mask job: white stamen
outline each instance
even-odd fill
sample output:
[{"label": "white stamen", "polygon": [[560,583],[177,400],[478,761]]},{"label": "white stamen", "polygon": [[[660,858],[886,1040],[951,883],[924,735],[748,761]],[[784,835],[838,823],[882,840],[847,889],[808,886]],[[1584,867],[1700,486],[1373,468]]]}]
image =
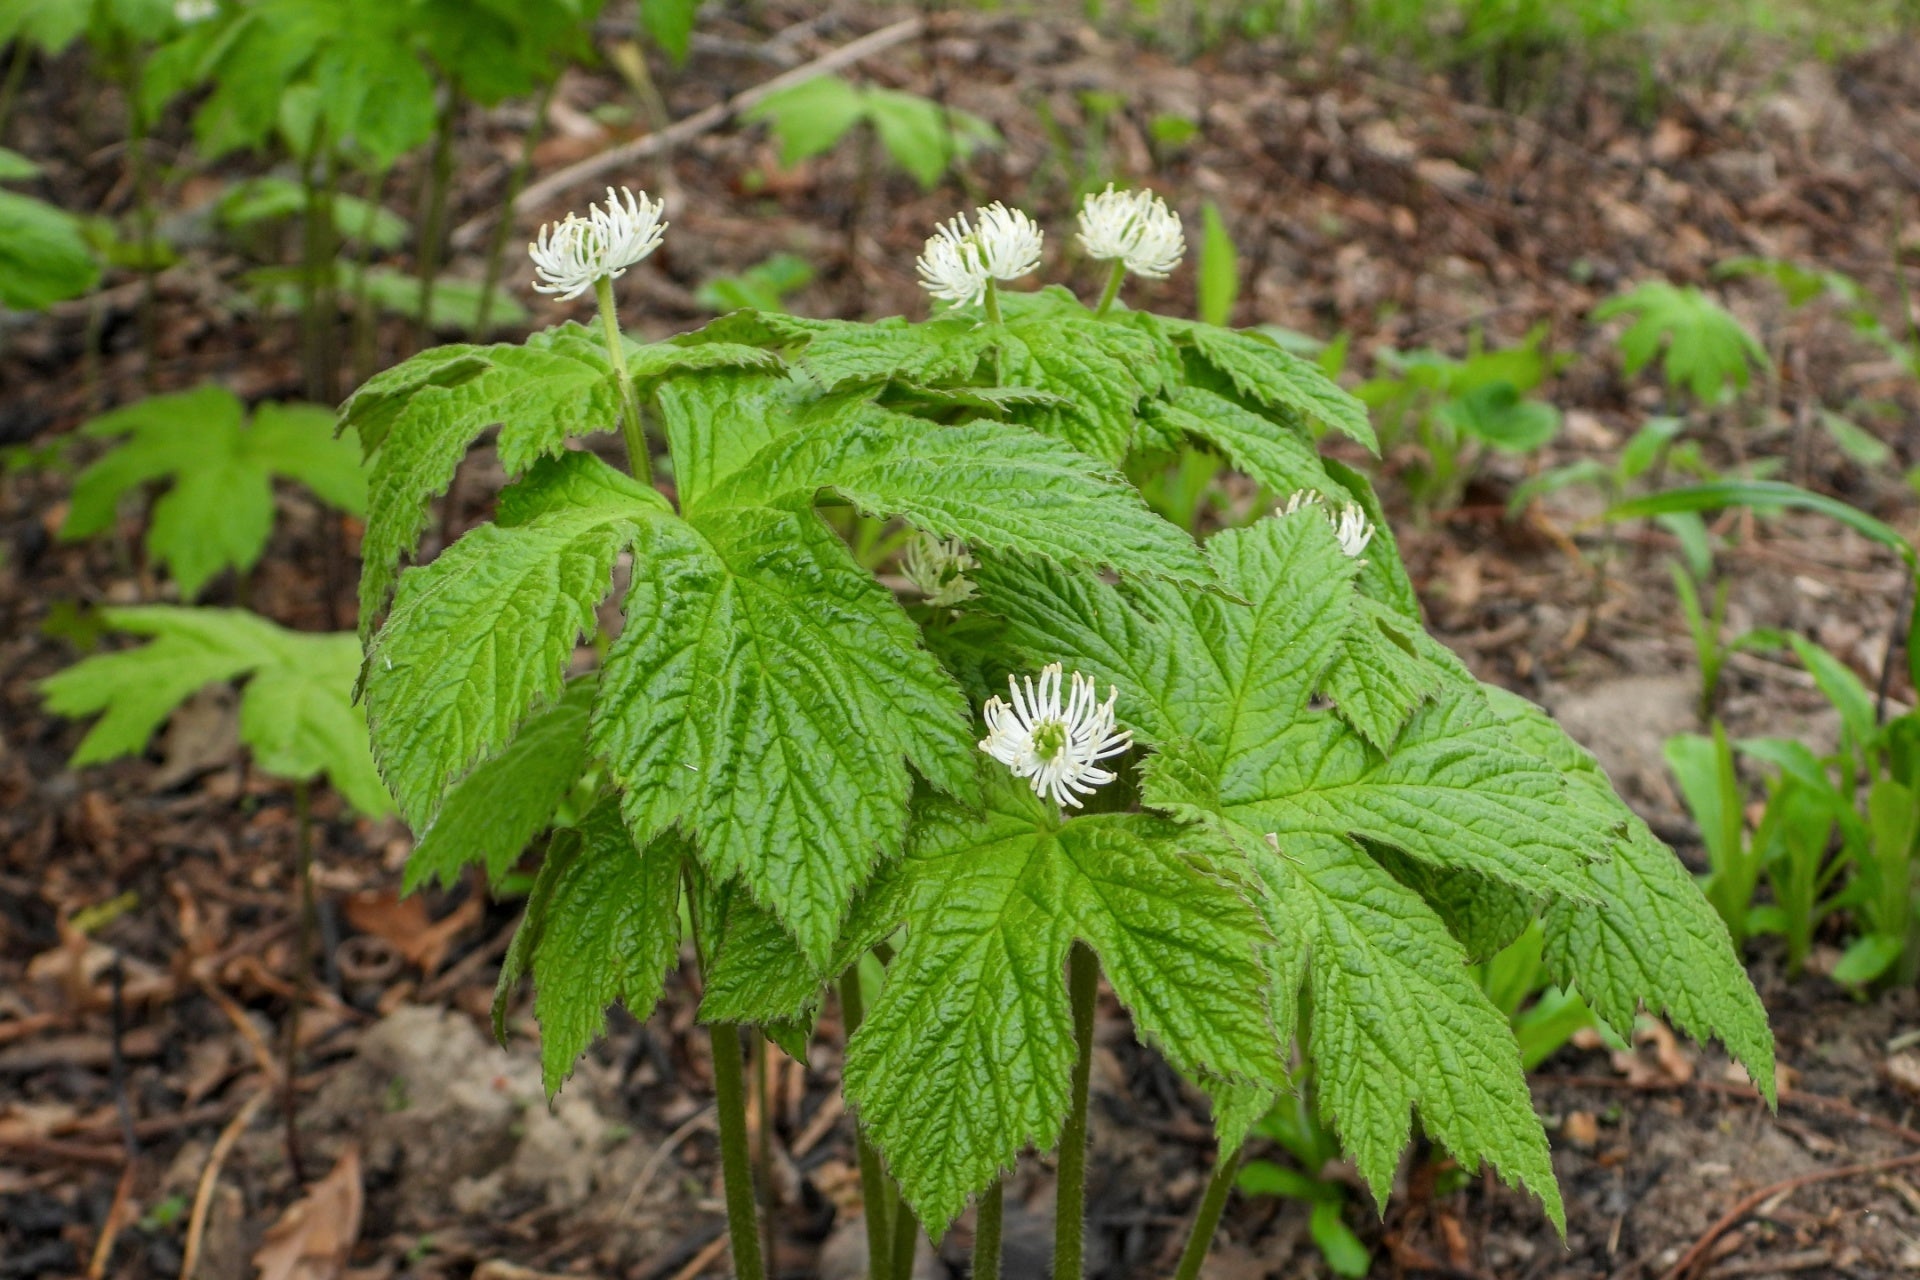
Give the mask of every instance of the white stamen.
[{"label": "white stamen", "polygon": [[1117,192],[1110,182],[1104,191],[1087,195],[1078,216],[1080,243],[1094,259],[1104,261],[1120,260],[1127,272],[1144,278],[1161,279],[1178,267],[1186,248],[1180,216],[1160,197],[1146,189]]},{"label": "white stamen", "polygon": [[1058,662],[1044,667],[1038,679],[1009,677],[1012,706],[995,696],[983,708],[989,735],[978,746],[1009,769],[1015,777],[1028,779],[1035,795],[1050,795],[1061,807],[1082,807],[1076,792],[1085,795],[1116,778],[1116,773],[1098,766],[1098,762],[1122,753],[1131,746],[1131,731],[1116,728],[1115,711],[1118,690],[1112,687],[1107,701],[1098,704],[1095,683],[1076,670],[1064,708],[1061,699],[1062,666]]},{"label": "white stamen", "polygon": [[661,220],[664,202],[649,200],[645,192],[608,188],[606,206],[592,205],[586,218],[571,213],[558,224],[542,224],[537,241],[528,244],[536,275],[535,290],[569,300],[595,287],[600,278],[614,279],[651,254],[661,243],[668,225]]},{"label": "white stamen", "polygon": [[978,564],[959,540],[942,541],[921,533],[907,548],[901,562],[901,572],[921,593],[927,605],[938,608],[956,606],[975,596],[976,586],[963,575]]},{"label": "white stamen", "polygon": [[974,210],[977,226],[961,213],[937,228],[935,234],[928,239],[916,264],[922,285],[932,296],[964,307],[983,301],[989,280],[1012,281],[1039,268],[1044,234],[1027,214],[997,203]]}]

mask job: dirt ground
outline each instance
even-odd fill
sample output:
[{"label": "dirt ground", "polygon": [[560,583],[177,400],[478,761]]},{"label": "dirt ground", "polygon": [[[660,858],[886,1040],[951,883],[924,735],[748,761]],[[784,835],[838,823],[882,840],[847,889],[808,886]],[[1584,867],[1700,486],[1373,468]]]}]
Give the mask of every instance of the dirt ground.
[{"label": "dirt ground", "polygon": [[[1694,729],[1692,654],[1662,567],[1674,547],[1659,530],[1624,528],[1600,578],[1578,500],[1555,497],[1519,522],[1503,518],[1508,493],[1530,467],[1613,452],[1663,400],[1652,378],[1628,382],[1589,309],[1627,282],[1658,276],[1704,284],[1716,262],[1751,253],[1815,262],[1856,275],[1895,316],[1898,254],[1920,251],[1920,61],[1902,44],[1828,64],[1692,44],[1665,54],[1652,87],[1615,67],[1567,65],[1525,117],[1494,107],[1443,76],[1377,66],[1349,52],[1242,41],[1183,61],[1145,41],[1067,19],[951,13],[863,72],[988,117],[1008,143],[932,194],[884,171],[863,183],[854,145],[787,173],[762,130],[726,124],[617,179],[668,193],[675,231],[659,255],[621,284],[630,328],[658,336],[702,322],[697,285],[788,249],[820,271],[790,305],[816,315],[923,313],[911,263],[927,228],[973,199],[1011,199],[1061,229],[1082,173],[1147,177],[1197,224],[1202,199],[1219,203],[1245,272],[1236,320],[1353,337],[1357,362],[1378,345],[1463,351],[1473,331],[1510,342],[1540,323],[1572,363],[1545,389],[1568,427],[1543,459],[1490,461],[1458,509],[1396,526],[1436,631],[1483,675],[1542,701],[1599,754],[1625,795],[1691,859],[1700,851],[1658,756],[1665,735]],[[64,766],[82,730],[42,712],[34,682],[74,660],[74,605],[165,598],[124,537],[74,547],[55,541],[69,479],[25,470],[0,484],[0,1276],[175,1277],[195,1187],[212,1178],[200,1276],[238,1280],[305,1191],[311,1220],[361,1219],[349,1275],[535,1280],[548,1272],[665,1279],[725,1272],[710,1067],[687,968],[646,1025],[623,1016],[551,1108],[543,1100],[525,1005],[503,1051],[483,1023],[517,908],[462,890],[396,899],[408,836],[397,823],[355,821],[318,795],[321,974],[303,1015],[292,1137],[276,1066],[294,991],[293,799],[229,751],[232,699],[197,698],[146,759],[74,773]],[[1415,1150],[1382,1217],[1355,1180],[1350,1223],[1375,1253],[1375,1273],[1503,1280],[1648,1280],[1699,1262],[1715,1278],[1920,1274],[1920,1001],[1911,990],[1857,1002],[1817,973],[1789,984],[1763,943],[1751,953],[1790,1087],[1771,1116],[1719,1053],[1650,1031],[1632,1055],[1570,1045],[1534,1077],[1570,1216],[1564,1243],[1532,1203]],[[1692,428],[1717,463],[1777,455],[1785,474],[1914,531],[1914,503],[1899,474],[1920,462],[1914,385],[1836,319],[1789,313],[1771,287],[1732,283],[1725,294],[1779,357],[1780,378]],[[1169,1275],[1212,1154],[1204,1102],[1132,1038],[1110,1006],[1096,1060],[1090,1273],[1108,1277]],[[1720,519],[1733,627],[1791,626],[1878,678],[1902,577],[1892,557],[1815,519]],[[206,206],[238,164],[174,183],[164,224],[187,253],[158,279],[157,390],[217,379],[251,400],[301,394],[294,324],[239,305],[241,258],[211,234]],[[775,1258],[778,1274],[853,1280],[861,1271],[857,1173],[838,1098],[839,1030],[830,1007],[806,1067],[774,1054],[768,1091],[777,1144]],[[109,280],[105,293],[37,317],[0,317],[0,444],[46,444],[143,390],[136,284]],[[657,69],[673,115],[681,118],[902,15],[774,3],[706,15],[688,67]],[[75,54],[31,75],[7,144],[46,163],[68,207],[124,209],[114,103]],[[320,510],[290,491],[249,606],[304,630],[352,625],[352,592]],[[1215,1280],[1326,1275],[1296,1202],[1235,1197],[1206,1273]],[[471,113],[459,141],[454,274],[474,278],[527,107]],[[1796,667],[1756,654],[1732,665],[1725,711],[1732,730],[1831,740],[1832,720]],[[610,72],[564,80],[535,171],[549,174],[636,131],[599,122],[631,97]],[[1007,1275],[1044,1275],[1051,1176],[1032,1158],[1009,1188]],[[1901,464],[1864,470],[1805,425],[1820,403],[1885,402],[1870,423]],[[499,476],[484,448],[466,464],[448,533],[484,516]],[[925,1276],[963,1275],[967,1223],[921,1260]],[[1139,301],[1184,313],[1194,294],[1190,264]],[[67,921],[124,895],[122,909],[88,939]],[[517,255],[508,270],[541,324],[573,312],[530,295]],[[1152,121],[1174,115],[1200,126],[1187,143],[1156,142]],[[412,340],[397,326],[378,335],[383,366]],[[117,1200],[122,1224],[109,1256],[94,1256]],[[592,183],[536,213],[553,217],[596,194]]]}]

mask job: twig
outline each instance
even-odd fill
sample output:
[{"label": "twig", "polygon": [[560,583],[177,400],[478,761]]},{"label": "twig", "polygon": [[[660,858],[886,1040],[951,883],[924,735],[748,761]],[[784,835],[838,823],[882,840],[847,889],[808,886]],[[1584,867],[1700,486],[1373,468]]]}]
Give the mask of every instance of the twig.
[{"label": "twig", "polygon": [[727,1233],[721,1232],[672,1277],[672,1280],[691,1280],[702,1272],[726,1250],[729,1240]]},{"label": "twig", "polygon": [[[672,148],[728,122],[765,99],[789,87],[838,70],[917,36],[924,25],[924,18],[912,17],[879,29],[792,70],[773,77],[726,100],[702,110],[674,124],[570,165],[528,186],[513,202],[511,213],[517,217],[546,203],[558,194],[649,157],[662,150]],[[456,243],[471,243],[485,219],[465,224],[456,232]]]},{"label": "twig", "polygon": [[1915,572],[1909,572],[1905,577],[1901,594],[1890,624],[1877,685],[1875,707],[1875,723],[1885,724],[1893,668],[1903,642],[1909,646],[1914,643],[1914,637],[1906,632],[1913,608],[1916,577]]},{"label": "twig", "polygon": [[1717,1240],[1766,1202],[1805,1186],[1913,1166],[1920,1165],[1920,1153],[1826,1170],[1788,1179],[1763,1187],[1740,1200],[1704,1233],[1661,1278],[1661,1280],[1685,1280],[1698,1269]]},{"label": "twig", "polygon": [[697,1112],[664,1139],[641,1168],[615,1220],[625,1221],[633,1207],[645,1192],[668,1157],[694,1132],[715,1126],[716,1109],[710,1106]]},{"label": "twig", "polygon": [[128,1216],[131,1203],[130,1195],[136,1170],[130,1151],[128,1162],[122,1172],[101,1233],[90,1259],[86,1280],[102,1280],[112,1256],[114,1246]]},{"label": "twig", "polygon": [[221,1132],[211,1151],[198,1183],[190,1215],[179,1274],[185,1280],[192,1280],[202,1244],[213,1193],[223,1164],[242,1133],[271,1095],[270,1083],[253,1094]]},{"label": "twig", "polygon": [[[1758,1091],[1752,1087],[1697,1079],[1685,1082],[1643,1081],[1580,1075],[1535,1077],[1569,1087],[1605,1089],[1647,1093],[1695,1090],[1751,1101],[1762,1101]],[[1777,1096],[1782,1106],[1797,1106],[1839,1116],[1878,1129],[1913,1145],[1920,1146],[1920,1131],[1867,1111],[1841,1098],[1795,1090],[1782,1089]]]}]

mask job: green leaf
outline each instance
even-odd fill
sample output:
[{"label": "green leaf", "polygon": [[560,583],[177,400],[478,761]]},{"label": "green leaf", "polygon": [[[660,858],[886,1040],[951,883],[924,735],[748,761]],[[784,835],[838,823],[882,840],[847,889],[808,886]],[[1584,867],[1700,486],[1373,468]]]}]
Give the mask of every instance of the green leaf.
[{"label": "green leaf", "polygon": [[1230,326],[1239,291],[1239,268],[1237,252],[1217,205],[1210,200],[1203,204],[1203,225],[1197,279],[1197,313],[1202,323],[1223,327]]},{"label": "green leaf", "polygon": [[561,490],[552,509],[515,524],[482,524],[429,563],[403,576],[391,615],[368,649],[364,692],[376,758],[410,824],[421,829],[433,817],[450,783],[507,742],[516,727],[534,708],[557,697],[579,636],[596,630],[595,608],[610,589],[613,561],[642,528],[667,514],[664,499],[617,474],[600,504],[581,506],[565,502],[581,492],[582,476],[612,471],[591,455],[576,453],[538,467],[523,484],[522,504],[535,503],[542,490]]},{"label": "green leaf", "polygon": [[1622,1035],[1628,1035],[1642,1003],[1664,1013],[1676,1026],[1698,1039],[1717,1035],[1742,1062],[1761,1091],[1771,1099],[1774,1079],[1772,1038],[1764,1010],[1733,949],[1725,927],[1683,865],[1616,796],[1598,764],[1537,708],[1514,695],[1489,689],[1490,709],[1506,723],[1521,748],[1560,769],[1569,779],[1570,798],[1590,828],[1612,835],[1611,860],[1591,864],[1585,871],[1595,893],[1588,901],[1561,900],[1546,913],[1546,959],[1560,980],[1578,987],[1596,1014]]},{"label": "green leaf", "polygon": [[1879,977],[1899,959],[1905,948],[1904,939],[1887,935],[1871,934],[1856,939],[1847,948],[1832,970],[1833,980],[1844,985],[1858,986],[1870,983]]},{"label": "green leaf", "polygon": [[277,474],[301,481],[327,501],[354,514],[363,509],[365,491],[355,442],[334,437],[331,415],[314,405],[261,405],[251,426],[244,425],[241,402],[224,388],[210,385],[188,392],[149,398],[89,422],[83,433],[98,438],[124,438],[78,477],[62,536],[70,539],[94,535],[111,526],[122,497],[151,480],[170,479],[170,489],[154,502],[145,543],[152,560],[169,568],[185,598],[196,598],[209,580],[225,568],[246,574],[264,551],[273,520],[272,477]]},{"label": "green leaf", "polygon": [[811,965],[823,966],[851,899],[883,853],[901,847],[910,789],[907,760],[945,790],[965,786],[974,748],[960,692],[918,642],[918,632],[888,593],[852,560],[844,545],[810,512],[747,508],[700,511],[689,522],[655,521],[640,529],[624,630],[608,655],[592,726],[592,744],[626,792],[626,820],[642,838],[677,822],[697,843],[705,870],[719,882],[742,877],[753,895],[792,931]]},{"label": "green leaf", "polygon": [[1750,380],[1752,368],[1770,368],[1770,361],[1759,341],[1722,307],[1695,287],[1676,287],[1661,280],[1644,284],[1595,308],[1591,317],[1598,323],[1624,314],[1634,321],[1620,339],[1624,370],[1629,377],[1636,375],[1666,345],[1663,374],[1671,387],[1685,386],[1696,399],[1707,404],[1717,403],[1728,385],[1744,390]]},{"label": "green leaf", "polygon": [[1357,616],[1342,636],[1341,649],[1322,682],[1321,691],[1332,700],[1340,716],[1379,751],[1390,752],[1402,728],[1417,709],[1439,692],[1447,673],[1424,660],[1417,652],[1418,627],[1375,601],[1356,601]]},{"label": "green leaf", "polygon": [[1337,490],[1313,445],[1296,430],[1272,421],[1225,397],[1201,388],[1184,386],[1172,389],[1168,401],[1151,403],[1149,412],[1162,426],[1216,448],[1238,470],[1280,498],[1302,489],[1323,493]]},{"label": "green leaf", "polygon": [[1252,860],[1272,900],[1293,920],[1280,945],[1307,949],[1313,1006],[1309,1050],[1318,1066],[1319,1100],[1380,1205],[1385,1205],[1416,1106],[1424,1129],[1470,1167],[1483,1157],[1498,1165],[1504,1180],[1533,1190],[1562,1231],[1565,1219],[1542,1128],[1535,1115],[1508,1023],[1467,974],[1465,953],[1423,901],[1347,840],[1305,834],[1284,837]]},{"label": "green leaf", "polygon": [[1119,474],[1059,442],[1020,427],[978,421],[950,428],[862,403],[816,413],[804,426],[769,445],[703,500],[701,508],[810,502],[818,490],[829,489],[870,514],[902,517],[937,538],[959,538],[974,546],[1050,558],[1063,563],[1204,584],[1213,579],[1203,556],[1185,533],[1153,514]]},{"label": "green leaf", "polygon": [[342,407],[341,423],[348,427],[370,426],[364,437],[374,454],[360,589],[361,629],[369,634],[384,606],[402,561],[412,555],[427,524],[430,500],[445,491],[468,448],[489,428],[497,425],[500,463],[510,479],[524,473],[537,459],[562,453],[569,438],[616,429],[620,415],[617,389],[605,347],[580,326],[570,324],[532,336],[525,345],[436,348],[372,379]]},{"label": "green leaf", "polygon": [[1346,1224],[1342,1216],[1343,1199],[1321,1201],[1315,1204],[1309,1218],[1309,1234],[1327,1262],[1329,1269],[1341,1277],[1358,1278],[1367,1276],[1372,1270],[1372,1259],[1370,1253]]},{"label": "green leaf", "polygon": [[8,148],[0,147],[0,181],[19,181],[33,178],[39,175],[41,171],[39,166],[27,157]]},{"label": "green leaf", "polygon": [[952,166],[978,150],[997,147],[1002,139],[993,125],[978,115],[922,96],[876,86],[866,87],[867,116],[888,156],[911,175],[924,191],[931,191]]},{"label": "green leaf", "polygon": [[908,1201],[936,1239],[977,1192],[1031,1143],[1053,1146],[1066,1113],[1072,1058],[1070,1012],[1062,971],[1071,941],[1086,940],[1142,1034],[1185,1072],[1248,1081],[1285,1079],[1261,995],[1264,980],[1254,954],[1266,934],[1239,891],[1214,875],[1205,859],[1212,850],[1205,834],[1142,815],[1102,814],[1065,821],[1021,784],[994,768],[986,780],[984,813],[936,802],[919,814],[909,855],[885,874],[914,924],[889,970],[886,988],[849,1046],[844,1084],[866,1130],[886,1155]]},{"label": "green leaf", "polygon": [[1764,509],[1788,507],[1810,510],[1828,516],[1865,537],[1900,554],[1911,570],[1916,564],[1916,550],[1896,529],[1841,501],[1784,482],[1763,480],[1718,480],[1640,497],[1616,504],[1606,514],[1613,521],[1714,510],[1736,505]]},{"label": "green leaf", "polygon": [[451,788],[437,814],[421,835],[406,865],[402,891],[411,892],[429,879],[451,888],[466,865],[479,861],[485,868],[490,883],[497,885],[517,862],[532,840],[551,823],[560,804],[585,769],[588,715],[598,685],[594,676],[572,679],[559,699],[529,716],[519,727],[508,745],[472,770]]},{"label": "green leaf", "polygon": [[522,974],[532,972],[535,986],[535,1014],[540,1024],[542,1077],[550,1097],[566,1081],[579,1057],[604,1030],[606,1008],[619,1001],[639,1021],[649,1017],[676,960],[680,934],[680,886],[684,847],[670,835],[638,848],[621,820],[617,804],[609,799],[588,812],[579,827],[559,834],[549,849],[501,972],[495,1009],[496,1030],[502,1025],[505,999]]},{"label": "green leaf", "polygon": [[689,54],[692,31],[701,0],[643,0],[639,7],[639,17],[641,25],[657,46],[666,53],[676,66],[684,65]]},{"label": "green leaf", "polygon": [[112,630],[154,638],[144,647],[88,658],[40,683],[50,711],[67,717],[104,713],[75,750],[71,765],[79,767],[141,752],[164,721],[186,699],[209,684],[245,678],[239,721],[241,740],[253,750],[257,767],[269,775],[299,781],[324,775],[357,811],[378,817],[392,807],[369,758],[364,717],[351,701],[359,648],[350,635],[293,633],[245,611],[148,606],[101,610],[101,621]]},{"label": "green leaf", "polygon": [[745,111],[744,118],[751,123],[768,122],[780,147],[780,164],[786,168],[832,149],[849,130],[867,118],[867,102],[861,90],[836,75],[819,75],[768,96]]},{"label": "green leaf", "polygon": [[1000,353],[1000,382],[1051,392],[1069,402],[1066,407],[1031,407],[1016,411],[1014,419],[1040,432],[1063,440],[1091,456],[1113,464],[1122,457],[1133,439],[1139,402],[1158,388],[1159,367],[1152,339],[1135,328],[1092,319],[1091,315],[1037,314],[1027,319],[1011,319],[995,337]]},{"label": "green leaf", "polygon": [[[676,492],[683,510],[696,509],[713,488],[780,436],[797,429],[813,396],[809,388],[796,380],[731,369],[717,369],[678,376],[660,386],[654,397],[672,458]],[[696,353],[710,348],[699,345],[684,350]]]},{"label": "green leaf", "polygon": [[85,241],[79,220],[45,202],[0,190],[0,306],[27,311],[44,309],[54,303],[86,293],[99,281],[99,267]]},{"label": "green leaf", "polygon": [[851,385],[896,380],[928,385],[969,380],[992,343],[991,333],[970,315],[942,315],[920,325],[895,317],[868,324],[817,321],[797,366],[825,392]]},{"label": "green leaf", "polygon": [[1458,430],[1502,451],[1513,453],[1528,453],[1543,446],[1557,434],[1560,426],[1560,411],[1546,402],[1524,398],[1512,384],[1504,381],[1494,381],[1470,389],[1441,407],[1437,415]]},{"label": "green leaf", "polygon": [[1267,407],[1326,429],[1338,431],[1378,454],[1378,442],[1363,405],[1329,378],[1317,365],[1285,351],[1263,335],[1192,322],[1173,329],[1208,364],[1228,378],[1241,394]]}]

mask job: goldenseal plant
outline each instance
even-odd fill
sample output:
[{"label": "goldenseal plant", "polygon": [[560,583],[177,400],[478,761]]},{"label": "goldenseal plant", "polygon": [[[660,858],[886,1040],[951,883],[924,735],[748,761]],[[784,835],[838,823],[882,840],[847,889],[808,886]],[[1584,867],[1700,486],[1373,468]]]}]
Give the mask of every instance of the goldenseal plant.
[{"label": "goldenseal plant", "polygon": [[[801,1055],[837,986],[847,1101],[855,1117],[873,1275],[904,1280],[919,1230],[937,1237],[976,1203],[976,1276],[997,1276],[1001,1176],[1028,1147],[1057,1153],[1056,1277],[1081,1275],[1089,1067],[1096,995],[1104,979],[1144,1040],[1215,1100],[1220,1163],[1180,1274],[1195,1274],[1249,1128],[1311,1068],[1312,1104],[1382,1202],[1412,1131],[1534,1193],[1557,1225],[1564,1211],[1511,1030],[1468,970],[1538,922],[1545,967],[1623,1036],[1644,1008],[1725,1045],[1771,1098],[1772,1037],[1722,924],[1682,865],[1619,800],[1592,759],[1531,704],[1478,682],[1424,630],[1412,587],[1367,479],[1318,447],[1329,433],[1377,450],[1365,410],[1320,371],[1258,335],[1124,307],[1113,284],[1093,309],[1064,288],[1002,289],[1038,265],[1041,229],[998,204],[939,228],[919,266],[941,314],[862,323],[740,311],[663,343],[635,345],[613,324],[611,282],[633,237],[544,237],[543,282],[596,287],[604,333],[566,322],[517,344],[437,347],[370,380],[342,410],[372,460],[363,581],[364,699],[377,766],[419,837],[408,880],[451,879],[476,860],[500,875],[549,831],[524,920],[502,967],[498,1021],[530,974],[547,1086],[558,1089],[616,1001],[645,1019],[690,942],[711,1034],[731,1238],[738,1275],[763,1277],[746,1132],[740,1031],[747,1026]],[[1196,537],[1157,516],[1128,479],[1190,448],[1212,453],[1272,497],[1250,523]],[[495,516],[423,564],[406,565],[462,454],[492,428],[508,485]],[[1090,205],[1093,241],[1126,271],[1170,265],[1165,231],[1128,240],[1160,202]],[[617,562],[627,583],[613,635],[597,634]],[[887,966],[871,1008],[858,971],[869,955]],[[602,460],[599,436],[624,431],[627,468]],[[649,482],[659,447],[672,494]]]}]

